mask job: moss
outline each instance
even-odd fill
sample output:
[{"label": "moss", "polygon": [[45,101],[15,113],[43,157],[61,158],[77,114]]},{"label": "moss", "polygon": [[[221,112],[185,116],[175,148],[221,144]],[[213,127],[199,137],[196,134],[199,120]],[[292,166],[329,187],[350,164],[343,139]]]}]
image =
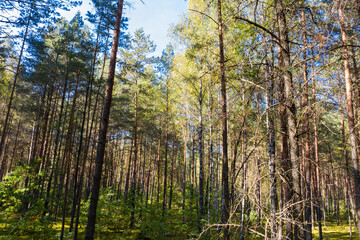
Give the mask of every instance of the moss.
[{"label": "moss", "polygon": [[[330,217],[326,220],[328,220],[325,225],[325,227],[323,223],[322,230],[322,232],[323,238],[329,240],[350,239],[350,234],[348,222],[343,219],[340,222],[338,226],[336,221],[337,220]],[[317,226],[313,232],[313,237],[318,240],[319,234],[318,227]],[[357,235],[357,234],[354,229],[354,225],[352,222],[352,234],[353,240]]]}]

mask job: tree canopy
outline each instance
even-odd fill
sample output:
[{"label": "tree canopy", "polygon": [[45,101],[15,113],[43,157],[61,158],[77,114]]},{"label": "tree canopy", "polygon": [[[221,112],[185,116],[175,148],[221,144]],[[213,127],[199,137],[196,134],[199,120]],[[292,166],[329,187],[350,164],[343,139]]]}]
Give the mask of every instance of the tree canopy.
[{"label": "tree canopy", "polygon": [[360,12],[359,1],[260,1],[188,0],[188,9],[178,23],[168,27],[172,40],[162,51],[161,56],[156,55],[156,43],[143,28],[128,32],[130,14],[126,10],[131,4],[122,0],[91,1],[92,10],[86,14],[79,12],[70,20],[60,15],[58,10],[68,10],[81,5],[81,1],[35,0],[5,0],[0,2],[0,236],[9,239],[27,238],[52,239],[268,239],[351,239],[360,236],[360,210],[359,129],[360,113],[359,26]]}]

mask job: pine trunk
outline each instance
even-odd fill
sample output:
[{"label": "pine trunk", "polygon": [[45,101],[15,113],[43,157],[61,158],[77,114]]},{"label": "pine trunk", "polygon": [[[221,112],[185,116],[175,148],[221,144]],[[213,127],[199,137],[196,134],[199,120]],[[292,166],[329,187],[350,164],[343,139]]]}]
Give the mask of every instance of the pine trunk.
[{"label": "pine trunk", "polygon": [[222,196],[223,202],[221,220],[221,224],[224,224],[223,228],[223,239],[228,240],[230,236],[229,235],[229,227],[227,226],[230,214],[230,199],[228,177],[228,143],[227,120],[227,98],[226,87],[225,64],[224,44],[223,35],[222,9],[222,1],[218,0],[217,4],[218,18],[218,30],[219,44],[220,66],[220,73],[221,91],[222,105],[221,109],[222,131]]},{"label": "pine trunk", "polygon": [[119,42],[120,30],[120,26],[122,14],[123,6],[123,0],[118,0],[117,13],[113,39],[112,49],[110,61],[108,81],[106,87],[106,91],[105,100],[102,117],[100,125],[100,129],[98,141],[96,161],[93,178],[93,183],[89,209],[88,220],[86,229],[86,233],[85,240],[93,240],[94,238],[95,231],[96,213],[99,196],[100,186],[101,181],[102,169],[104,158],[107,131],[108,127],[111,105],[115,73],[116,63],[116,58]]},{"label": "pine trunk", "polygon": [[355,196],[355,206],[356,214],[358,221],[357,220],[359,235],[359,240],[360,238],[360,187],[359,164],[358,160],[357,145],[356,139],[357,139],[355,118],[354,116],[354,112],[352,96],[352,84],[350,74],[349,58],[348,54],[347,41],[343,8],[341,3],[338,10],[340,24],[341,28],[341,36],[343,44],[343,53],[344,69],[346,92],[346,103],[350,136],[351,154],[351,158],[353,165],[354,194]]}]

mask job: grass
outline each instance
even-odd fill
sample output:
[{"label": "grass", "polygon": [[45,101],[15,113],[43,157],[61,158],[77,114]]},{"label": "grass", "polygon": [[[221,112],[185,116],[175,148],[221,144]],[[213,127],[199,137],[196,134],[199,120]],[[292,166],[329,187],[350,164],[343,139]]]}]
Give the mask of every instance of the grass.
[{"label": "grass", "polygon": [[[326,220],[327,220],[325,226],[322,223],[322,233],[323,239],[332,240],[338,240],[340,239],[345,240],[350,239],[350,231],[348,221],[344,220],[347,218],[344,216],[342,216],[338,226],[337,223],[336,219],[332,216],[328,216]],[[313,231],[313,235],[314,239],[318,239],[319,237],[319,230],[317,225]],[[352,237],[353,239],[357,238],[357,233],[354,228],[354,224],[352,222]]]},{"label": "grass", "polygon": [[[58,235],[61,229],[61,223],[57,222],[48,226],[48,228],[44,229],[38,231],[33,228],[24,226],[24,231],[19,232],[12,232],[13,224],[17,224],[16,223],[17,218],[7,219],[2,218],[0,222],[0,240],[32,239],[36,240],[41,239],[58,239]],[[337,226],[336,218],[327,215],[325,227],[323,223],[322,225],[323,239],[332,240],[346,239],[350,239],[349,226],[346,220],[346,216],[341,216],[341,220]],[[95,239],[99,240],[106,239],[135,239],[139,232],[138,228],[133,230],[129,229],[117,231],[112,231],[108,229],[104,231],[98,231]],[[79,239],[84,239],[84,227],[80,225],[79,232]],[[314,239],[319,239],[318,227],[316,226],[313,230],[313,235]],[[352,224],[352,235],[353,239],[357,238],[357,233],[354,228],[354,224]],[[248,237],[253,237],[250,239],[262,239],[257,236],[252,234]],[[69,219],[66,219],[66,229],[68,229],[68,225]],[[167,239],[178,239],[169,235]],[[72,239],[71,235],[69,235],[64,238],[67,239]],[[32,220],[33,224],[37,224],[35,220]],[[27,224],[31,224],[29,221]]]}]

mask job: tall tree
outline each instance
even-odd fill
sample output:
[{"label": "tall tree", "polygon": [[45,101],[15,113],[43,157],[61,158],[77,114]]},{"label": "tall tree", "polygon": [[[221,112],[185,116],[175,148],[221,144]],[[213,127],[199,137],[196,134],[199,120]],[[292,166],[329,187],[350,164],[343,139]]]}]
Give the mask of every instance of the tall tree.
[{"label": "tall tree", "polygon": [[[340,1],[338,8],[339,19],[341,34],[341,38],[343,45],[342,52],[343,50],[344,74],[345,78],[346,96],[346,104],[348,120],[350,135],[351,158],[353,165],[353,175],[354,187],[355,203],[356,215],[357,219],[360,219],[360,180],[359,167],[357,145],[357,132],[355,119],[354,112],[353,102],[352,83],[350,75],[350,70],[349,57],[347,45],[348,43],[345,24],[344,9],[345,5],[343,1]],[[359,237],[360,240],[360,221],[357,221],[358,225]]]},{"label": "tall tree", "polygon": [[292,185],[293,194],[292,198],[294,206],[292,215],[297,224],[294,225],[294,237],[297,239],[304,239],[303,232],[299,225],[302,221],[301,192],[300,184],[299,163],[298,151],[297,132],[296,111],[294,97],[294,88],[291,69],[291,63],[290,56],[291,56],[289,44],[289,33],[284,3],[280,0],[275,0],[275,7],[279,37],[279,48],[281,48],[281,58],[283,63],[281,71],[282,77],[284,80],[284,93],[287,123],[287,132],[289,144],[289,149],[291,165]]},{"label": "tall tree", "polygon": [[219,49],[219,53],[220,61],[219,60],[220,67],[220,74],[221,90],[222,108],[221,112],[222,130],[222,188],[223,208],[222,212],[221,223],[224,224],[223,229],[224,235],[224,239],[229,239],[229,230],[228,226],[227,226],[230,214],[230,199],[228,179],[228,149],[227,114],[227,102],[226,85],[226,81],[225,62],[223,29],[222,12],[222,0],[217,0],[218,24]]},{"label": "tall tree", "polygon": [[105,151],[107,131],[108,128],[111,104],[115,73],[116,63],[116,57],[118,49],[119,42],[120,28],[123,6],[123,0],[118,0],[117,13],[114,31],[112,49],[111,53],[109,71],[108,80],[106,86],[106,93],[105,100],[102,117],[100,125],[100,129],[98,141],[95,170],[93,177],[93,182],[91,198],[89,209],[88,220],[86,231],[86,235],[85,239],[89,240],[93,240],[94,238],[95,231],[96,213],[99,196],[100,187],[102,171],[103,164]]}]

